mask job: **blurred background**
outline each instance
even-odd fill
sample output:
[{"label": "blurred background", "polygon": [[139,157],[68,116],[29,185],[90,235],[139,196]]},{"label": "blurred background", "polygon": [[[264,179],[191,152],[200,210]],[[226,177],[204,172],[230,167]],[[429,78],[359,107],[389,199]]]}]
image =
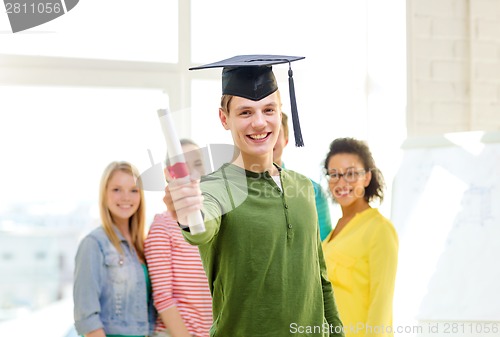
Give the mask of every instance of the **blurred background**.
[{"label": "blurred background", "polygon": [[[13,34],[6,13],[0,13],[0,170],[2,180],[0,198],[0,336],[68,337],[74,335],[71,294],[74,257],[79,240],[99,224],[97,204],[99,178],[105,166],[112,160],[128,160],[145,173],[164,160],[166,148],[156,111],[169,105],[181,137],[190,137],[203,147],[212,144],[231,144],[231,135],[223,130],[217,118],[220,95],[220,69],[189,72],[187,68],[243,54],[277,54],[307,57],[293,64],[296,94],[305,148],[295,148],[292,139],[283,156],[287,167],[304,174],[326,186],[321,166],[332,139],[349,136],[367,140],[388,185],[384,204],[374,206],[393,221],[400,237],[400,258],[395,299],[396,336],[440,336],[431,328],[438,323],[442,336],[500,336],[500,293],[494,283],[500,276],[498,239],[500,187],[500,2],[496,0],[357,0],[345,1],[311,0],[242,1],[84,0],[65,15],[40,26]],[[274,65],[286,113],[290,113],[287,79],[288,65]],[[146,191],[148,222],[164,208],[161,191]],[[338,208],[331,204],[332,223],[340,215]]]}]

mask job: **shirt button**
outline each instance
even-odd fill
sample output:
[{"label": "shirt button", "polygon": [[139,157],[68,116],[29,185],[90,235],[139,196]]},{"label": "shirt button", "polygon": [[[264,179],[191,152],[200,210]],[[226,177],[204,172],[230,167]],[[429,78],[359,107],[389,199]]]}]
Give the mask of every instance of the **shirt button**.
[{"label": "shirt button", "polygon": [[288,204],[284,204],[285,209],[288,209]]},{"label": "shirt button", "polygon": [[292,224],[288,224],[288,228],[291,229],[292,228]]}]

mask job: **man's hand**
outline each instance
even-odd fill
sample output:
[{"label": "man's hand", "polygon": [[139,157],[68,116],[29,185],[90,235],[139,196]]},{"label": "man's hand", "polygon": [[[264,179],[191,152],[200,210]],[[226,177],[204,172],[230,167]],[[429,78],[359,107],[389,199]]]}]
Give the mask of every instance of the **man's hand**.
[{"label": "man's hand", "polygon": [[203,197],[200,189],[199,180],[192,181],[189,183],[179,183],[174,179],[168,183],[165,189],[165,195],[163,200],[172,216],[182,225],[188,226],[187,215],[195,211],[201,210],[202,207]]}]

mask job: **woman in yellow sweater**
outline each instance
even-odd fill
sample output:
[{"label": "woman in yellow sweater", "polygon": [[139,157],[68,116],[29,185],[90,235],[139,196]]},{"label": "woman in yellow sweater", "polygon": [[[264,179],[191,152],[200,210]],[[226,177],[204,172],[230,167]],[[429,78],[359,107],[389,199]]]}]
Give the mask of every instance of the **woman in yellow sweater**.
[{"label": "woman in yellow sweater", "polygon": [[329,189],[334,200],[342,208],[342,216],[338,221],[336,226],[323,242],[323,248],[329,278],[333,285],[335,298],[343,325],[346,337],[375,336],[393,337],[392,317],[392,308],[398,252],[398,237],[392,223],[375,208],[371,208],[370,202],[375,199],[382,201],[384,184],[382,174],[376,167],[370,150],[364,142],[351,138],[340,138],[332,142],[324,163]]}]

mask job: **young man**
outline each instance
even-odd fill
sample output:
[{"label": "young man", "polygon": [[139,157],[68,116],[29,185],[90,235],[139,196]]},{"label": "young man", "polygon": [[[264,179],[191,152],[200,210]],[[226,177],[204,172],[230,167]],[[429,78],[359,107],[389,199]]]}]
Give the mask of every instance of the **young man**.
[{"label": "young man", "polygon": [[[298,57],[260,55],[248,55],[233,58],[197,68],[223,67],[222,78],[222,96],[219,117],[224,129],[229,131],[238,150],[233,161],[224,165],[215,172],[204,177],[201,182],[194,181],[190,184],[175,184],[175,180],[167,186],[164,200],[168,208],[177,219],[187,241],[198,246],[212,295],[214,321],[210,336],[252,337],[261,336],[343,336],[342,327],[334,300],[332,287],[327,277],[319,235],[313,186],[307,177],[273,164],[273,149],[279,133],[281,121],[281,99],[271,65],[291,62],[302,58]],[[201,210],[204,217],[206,232],[194,235],[188,233],[187,215],[194,210]],[[298,122],[296,110],[291,115]],[[292,106],[296,102],[292,93]]]}]

